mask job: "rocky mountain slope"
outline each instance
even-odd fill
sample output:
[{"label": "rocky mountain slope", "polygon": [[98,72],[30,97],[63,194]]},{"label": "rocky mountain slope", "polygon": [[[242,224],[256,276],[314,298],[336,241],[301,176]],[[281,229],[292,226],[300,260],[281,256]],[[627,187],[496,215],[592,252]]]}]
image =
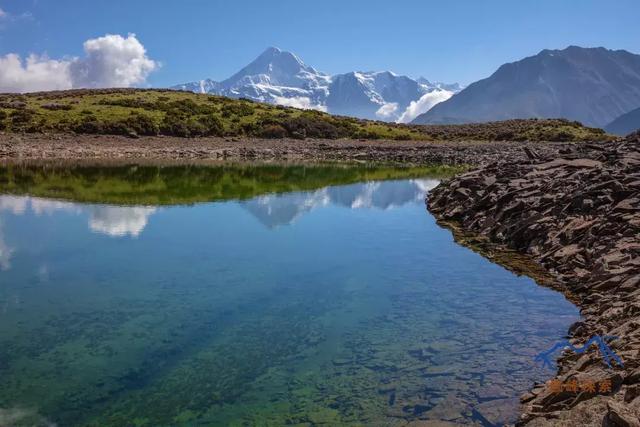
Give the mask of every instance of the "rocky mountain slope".
[{"label": "rocky mountain slope", "polygon": [[412,123],[421,124],[480,122],[520,118],[563,118],[580,121],[585,125],[603,127],[619,116],[640,106],[640,56],[623,50],[609,50],[602,48],[584,48],[572,46],[562,50],[544,50],[534,56],[503,65],[491,76],[470,85],[465,89],[416,118]]},{"label": "rocky mountain slope", "polygon": [[606,126],[604,128],[607,132],[616,135],[626,135],[640,129],[640,107],[617,118],[610,123]]},{"label": "rocky mountain slope", "polygon": [[214,94],[237,98],[244,98],[281,105],[310,109],[315,109],[335,114],[378,120],[409,122],[416,116],[460,90],[460,86],[456,84],[433,83],[423,78],[416,80],[387,71],[377,72],[353,72],[331,76],[321,72],[307,65],[294,54],[272,47],[266,50],[251,63],[226,80],[219,82],[208,79],[174,86],[173,89],[188,90],[193,92]]}]

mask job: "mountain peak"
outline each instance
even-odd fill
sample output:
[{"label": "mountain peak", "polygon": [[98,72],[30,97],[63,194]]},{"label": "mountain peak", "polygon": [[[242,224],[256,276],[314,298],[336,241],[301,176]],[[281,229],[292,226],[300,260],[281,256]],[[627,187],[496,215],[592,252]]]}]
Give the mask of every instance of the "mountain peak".
[{"label": "mountain peak", "polygon": [[222,83],[223,86],[229,88],[248,78],[250,80],[255,83],[261,83],[285,86],[296,86],[299,82],[301,74],[318,74],[316,70],[306,65],[294,54],[290,52],[282,50],[276,47],[269,47],[248,65]]},{"label": "mountain peak", "polygon": [[195,91],[201,93],[212,93],[237,98],[247,98],[259,101],[296,107],[317,109],[333,113],[378,120],[409,120],[424,111],[424,102],[411,108],[411,116],[404,114],[412,103],[416,103],[426,94],[436,88],[425,87],[409,77],[386,71],[350,72],[331,76],[318,71],[307,65],[293,53],[271,46],[262,51],[253,61],[229,78],[219,83],[204,80],[176,86],[178,89]]},{"label": "mountain peak", "polygon": [[276,54],[282,52],[280,48],[274,46],[270,46],[262,53],[265,54]]},{"label": "mountain peak", "polygon": [[287,64],[285,63],[294,64],[304,69],[306,66],[299,57],[292,53],[288,51],[284,51],[277,47],[269,47],[251,63],[258,63],[262,64],[267,63],[274,64],[272,63],[283,64]]},{"label": "mountain peak", "polygon": [[585,125],[601,127],[608,124],[614,119],[640,105],[640,56],[621,50],[611,50],[601,47],[589,47],[569,46],[559,50],[542,50],[539,54],[500,66],[490,77],[474,83],[450,99],[439,104],[413,122],[417,124],[480,122],[521,118],[563,118],[579,121]]}]

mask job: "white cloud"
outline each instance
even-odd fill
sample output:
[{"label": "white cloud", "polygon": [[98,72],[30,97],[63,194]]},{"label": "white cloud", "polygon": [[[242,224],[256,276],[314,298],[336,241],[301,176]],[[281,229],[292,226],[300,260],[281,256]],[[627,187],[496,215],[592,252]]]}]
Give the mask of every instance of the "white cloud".
[{"label": "white cloud", "polygon": [[0,8],[0,19],[4,18],[8,16],[6,12]]},{"label": "white cloud", "polygon": [[398,103],[385,103],[375,113],[377,117],[383,120],[388,120],[397,117]]},{"label": "white cloud", "polygon": [[435,90],[424,95],[417,101],[412,101],[405,111],[398,120],[399,123],[409,123],[418,116],[426,112],[435,106],[435,105],[448,99],[454,94],[454,92],[445,90]]},{"label": "white cloud", "polygon": [[309,97],[293,97],[289,98],[285,97],[279,97],[274,97],[274,102],[279,105],[287,106],[292,107],[303,109],[310,109],[322,111],[326,112],[327,111],[326,107],[321,105],[313,104]]},{"label": "white cloud", "polygon": [[96,206],[91,208],[91,212],[89,222],[89,228],[93,231],[111,236],[118,237],[129,235],[136,238],[144,229],[148,223],[148,219],[157,209],[150,207],[125,207],[103,206]]},{"label": "white cloud", "polygon": [[29,199],[33,213],[38,216],[43,215],[51,215],[57,212],[65,212],[77,214],[81,212],[80,206],[71,202],[38,198],[31,198]]},{"label": "white cloud", "polygon": [[24,62],[18,54],[8,54],[0,58],[0,92],[30,92],[34,91],[67,89],[71,88],[71,77],[69,71],[69,62],[64,60],[59,61],[50,59],[45,56],[29,55]]},{"label": "white cloud", "polygon": [[88,40],[84,44],[85,57],[81,58],[50,59],[46,56],[31,54],[23,61],[19,55],[11,53],[0,58],[0,92],[27,92],[76,88],[127,87],[144,83],[148,75],[159,67],[158,63],[147,56],[145,48],[138,40],[134,34],[129,34],[126,38],[119,35],[110,35]]},{"label": "white cloud", "polygon": [[433,189],[440,184],[440,180],[432,179],[416,179],[411,181],[417,186],[420,191],[420,197],[421,199]]},{"label": "white cloud", "polygon": [[21,196],[1,195],[0,198],[0,211],[8,211],[16,215],[21,215],[25,213],[28,207],[29,199]]},{"label": "white cloud", "polygon": [[138,40],[134,34],[130,34],[125,38],[119,35],[107,35],[94,39],[87,40],[84,44],[85,58],[72,62],[70,68],[74,87],[127,87],[145,82],[148,74],[158,68],[158,63],[148,58],[144,47]]},{"label": "white cloud", "polygon": [[[13,253],[14,249],[8,246],[4,239],[2,227],[2,223],[0,221],[0,271],[5,271],[10,269],[11,265],[10,261]],[[1,425],[5,424],[0,424]]]},{"label": "white cloud", "polygon": [[[142,206],[119,206],[97,205],[85,205],[77,203],[36,197],[0,195],[0,211],[8,211],[16,215],[22,215],[30,211],[36,216],[45,215],[51,215],[55,213],[64,212],[70,214],[87,214],[89,230],[114,237],[130,236],[135,237],[139,236],[147,225],[149,217],[158,210],[154,207]],[[4,254],[7,261],[12,252],[2,242],[0,233],[0,266],[1,268]]]}]

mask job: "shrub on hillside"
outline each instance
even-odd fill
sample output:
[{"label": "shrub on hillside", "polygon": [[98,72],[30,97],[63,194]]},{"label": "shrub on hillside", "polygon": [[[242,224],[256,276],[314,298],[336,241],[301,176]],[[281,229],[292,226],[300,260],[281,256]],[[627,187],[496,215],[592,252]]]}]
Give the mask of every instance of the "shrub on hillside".
[{"label": "shrub on hillside", "polygon": [[72,105],[67,104],[53,103],[49,103],[41,105],[41,108],[49,110],[57,110],[68,111],[73,109]]},{"label": "shrub on hillside", "polygon": [[195,120],[196,129],[198,133],[194,136],[222,136],[224,133],[224,127],[222,121],[217,117],[213,115],[207,115],[200,117]]},{"label": "shrub on hillside", "polygon": [[165,117],[160,128],[161,133],[166,135],[182,137],[187,137],[191,136],[187,122],[188,118],[183,114],[177,111],[170,111],[165,114]]},{"label": "shrub on hillside", "polygon": [[124,107],[129,108],[136,108],[153,109],[155,108],[155,104],[145,100],[141,98],[105,98],[100,100],[97,104],[101,105],[116,106]]},{"label": "shrub on hillside", "polygon": [[292,137],[300,138],[303,139],[307,137],[314,138],[336,139],[343,135],[340,129],[322,118],[318,117],[313,118],[301,116],[300,117],[290,118],[283,121],[282,125]]},{"label": "shrub on hillside", "polygon": [[71,128],[74,132],[82,134],[98,134],[103,133],[103,128],[102,124],[93,114],[89,112],[89,114],[85,114],[77,121],[71,125]]},{"label": "shrub on hillside", "polygon": [[405,141],[412,140],[412,138],[411,134],[407,133],[400,133],[393,136],[394,141],[395,140],[398,141]]},{"label": "shrub on hillside", "polygon": [[380,139],[381,136],[373,130],[359,129],[353,133],[352,132],[351,137],[355,139],[369,139],[373,140]]},{"label": "shrub on hillside", "polygon": [[36,114],[33,110],[25,108],[23,109],[14,110],[10,115],[11,127],[14,131],[15,130],[29,131],[33,124]]},{"label": "shrub on hillside", "polygon": [[222,121],[217,117],[213,115],[195,116],[190,116],[175,110],[169,110],[166,114],[160,129],[161,133],[168,135],[182,137],[213,136],[222,136],[224,133],[224,127]]},{"label": "shrub on hillside", "polygon": [[266,138],[277,139],[281,139],[286,137],[288,132],[284,127],[278,124],[268,124],[263,127],[259,133],[259,136]]},{"label": "shrub on hillside", "polygon": [[123,124],[127,127],[127,134],[133,132],[139,135],[153,136],[158,134],[160,130],[158,125],[152,117],[145,114],[138,113],[133,111],[128,118],[124,120]]},{"label": "shrub on hillside", "polygon": [[241,102],[229,104],[222,105],[221,112],[222,117],[227,118],[234,116],[237,117],[243,117],[248,116],[254,114],[255,107],[243,101]]},{"label": "shrub on hillside", "polygon": [[132,112],[129,117],[117,120],[103,121],[98,120],[95,115],[89,112],[82,115],[80,119],[68,126],[76,133],[91,134],[105,134],[130,136],[141,135],[150,136],[159,134],[159,127],[153,118],[147,115],[135,112]]},{"label": "shrub on hillside", "polygon": [[260,133],[262,131],[263,127],[259,126],[257,123],[253,122],[248,122],[246,123],[241,123],[237,129],[239,135],[240,134],[250,136],[261,136]]},{"label": "shrub on hillside", "polygon": [[4,101],[0,101],[0,108],[13,109],[22,109],[26,108],[27,104],[23,101],[10,100],[6,100]]},{"label": "shrub on hillside", "polygon": [[201,114],[212,114],[216,113],[216,107],[211,105],[197,103],[190,99],[182,99],[184,100],[179,100],[168,102],[159,101],[154,104],[155,109],[167,112],[178,112],[190,116]]}]

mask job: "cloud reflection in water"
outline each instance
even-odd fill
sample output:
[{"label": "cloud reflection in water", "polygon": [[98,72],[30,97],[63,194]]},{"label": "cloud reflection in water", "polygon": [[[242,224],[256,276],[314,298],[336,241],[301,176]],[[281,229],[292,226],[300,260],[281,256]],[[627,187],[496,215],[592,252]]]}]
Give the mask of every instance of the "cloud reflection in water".
[{"label": "cloud reflection in water", "polygon": [[[156,212],[157,208],[144,206],[116,206],[83,204],[28,196],[20,196],[0,195],[0,211],[8,211],[16,215],[22,215],[29,211],[36,215],[48,215],[58,212],[64,212],[76,214],[87,214],[89,218],[88,224],[90,230],[98,233],[117,237],[128,236],[137,237],[145,228],[151,215]],[[2,247],[0,238],[0,249]]]}]

